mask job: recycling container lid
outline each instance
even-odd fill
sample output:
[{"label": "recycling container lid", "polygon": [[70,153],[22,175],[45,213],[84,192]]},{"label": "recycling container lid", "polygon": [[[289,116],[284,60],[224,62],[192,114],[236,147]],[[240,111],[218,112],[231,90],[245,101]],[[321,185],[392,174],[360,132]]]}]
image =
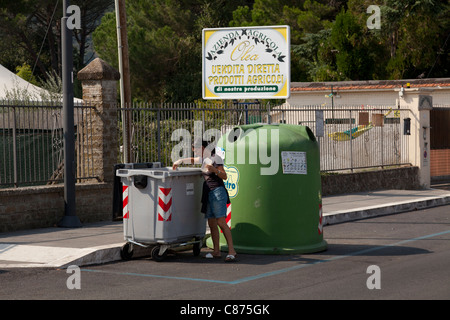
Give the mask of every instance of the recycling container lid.
[{"label": "recycling container lid", "polygon": [[116,175],[120,177],[130,177],[138,175],[142,175],[150,177],[156,179],[164,179],[168,177],[183,176],[195,175],[199,175],[202,173],[201,168],[177,168],[177,170],[174,170],[170,167],[165,167],[163,168],[159,168],[137,169],[120,169],[116,171]]}]

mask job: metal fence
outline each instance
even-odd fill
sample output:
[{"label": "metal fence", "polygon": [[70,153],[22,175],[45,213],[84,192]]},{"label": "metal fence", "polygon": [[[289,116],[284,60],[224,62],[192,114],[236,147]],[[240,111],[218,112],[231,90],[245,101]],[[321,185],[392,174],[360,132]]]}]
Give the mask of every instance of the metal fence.
[{"label": "metal fence", "polygon": [[[404,134],[404,120],[410,117],[410,110],[387,106],[337,106],[333,108],[320,106],[277,106],[243,103],[239,104],[139,104],[129,108],[118,109],[119,120],[121,124],[123,111],[129,112],[131,120],[131,135],[130,140],[132,155],[132,162],[150,162],[159,161],[168,166],[172,164],[174,147],[180,143],[175,130],[186,130],[193,138],[196,132],[205,132],[209,129],[217,129],[223,134],[236,125],[259,123],[282,123],[308,126],[315,134],[319,141],[321,156],[321,171],[337,171],[376,167],[398,166],[409,164],[408,153],[409,135]],[[120,145],[123,146],[122,129],[120,134]],[[123,148],[121,148],[121,156],[123,156]]]},{"label": "metal fence", "polygon": [[[14,187],[57,183],[63,181],[63,141],[62,106],[45,104],[38,102],[23,103],[0,101],[0,187]],[[90,148],[89,139],[92,139],[92,129],[88,126],[91,106],[76,104],[74,110],[75,135],[76,147],[77,177],[78,181],[90,178],[94,178],[92,160],[85,156],[90,153],[83,149]]]},{"label": "metal fence", "polygon": [[[336,171],[375,167],[397,166],[409,164],[408,153],[409,135],[405,135],[403,126],[406,118],[411,118],[409,110],[385,106],[337,106],[333,108],[320,106],[295,106],[246,103],[206,104],[136,104],[128,108],[117,108],[119,137],[120,156],[116,163],[123,163],[123,140],[122,119],[124,113],[129,113],[131,121],[130,143],[132,153],[131,162],[161,162],[167,166],[171,165],[176,154],[176,146],[180,144],[180,138],[176,132],[188,132],[193,139],[212,129],[223,134],[237,125],[260,123],[283,123],[308,126],[315,133],[320,146],[322,171]],[[0,187],[14,187],[56,183],[63,182],[63,145],[62,106],[38,103],[18,104],[0,101]],[[78,182],[96,178],[93,167],[92,139],[94,135],[91,116],[94,107],[76,104],[74,114],[76,150],[76,176]],[[194,141],[183,141],[189,144]]]}]

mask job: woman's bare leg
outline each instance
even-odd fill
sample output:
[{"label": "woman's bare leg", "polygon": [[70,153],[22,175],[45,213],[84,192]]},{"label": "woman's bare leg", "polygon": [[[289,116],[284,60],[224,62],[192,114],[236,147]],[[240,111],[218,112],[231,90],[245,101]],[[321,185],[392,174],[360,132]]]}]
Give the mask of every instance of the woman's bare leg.
[{"label": "woman's bare leg", "polygon": [[[217,219],[216,225],[218,225],[221,229],[224,235],[227,242],[228,248],[228,253],[231,255],[236,255],[236,252],[234,248],[233,243],[232,237],[231,230],[227,225],[225,217],[222,217]],[[213,241],[214,243],[214,238]]]}]

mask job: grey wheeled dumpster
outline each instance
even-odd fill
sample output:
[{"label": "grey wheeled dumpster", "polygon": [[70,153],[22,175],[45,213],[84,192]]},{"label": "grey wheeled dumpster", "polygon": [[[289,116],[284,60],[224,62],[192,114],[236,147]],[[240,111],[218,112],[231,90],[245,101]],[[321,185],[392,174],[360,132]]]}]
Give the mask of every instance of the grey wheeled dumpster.
[{"label": "grey wheeled dumpster", "polygon": [[115,174],[120,177],[123,185],[123,222],[124,238],[127,242],[122,249],[122,259],[130,259],[133,252],[133,244],[145,247],[153,246],[152,253],[152,258],[157,261],[163,260],[168,248],[190,244],[194,244],[194,255],[199,255],[201,246],[206,229],[206,221],[204,216],[201,212],[201,201],[203,180],[200,168],[180,168],[176,170],[169,168],[150,169],[118,169]]}]

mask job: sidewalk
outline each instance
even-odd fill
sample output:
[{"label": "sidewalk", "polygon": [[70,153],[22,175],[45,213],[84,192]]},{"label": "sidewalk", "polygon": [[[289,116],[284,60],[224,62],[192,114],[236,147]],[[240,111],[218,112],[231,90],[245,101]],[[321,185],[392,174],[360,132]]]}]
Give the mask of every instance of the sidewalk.
[{"label": "sidewalk", "polygon": [[[58,228],[49,228],[7,233],[0,233],[0,268],[39,267],[63,268],[72,265],[83,266],[120,260],[120,249],[124,243],[123,237],[122,222],[102,222],[89,224],[79,228],[72,229]],[[425,190],[389,190],[323,197],[323,211],[324,225],[328,225],[378,216],[397,213],[443,205],[450,204],[450,191],[435,189]]]}]

